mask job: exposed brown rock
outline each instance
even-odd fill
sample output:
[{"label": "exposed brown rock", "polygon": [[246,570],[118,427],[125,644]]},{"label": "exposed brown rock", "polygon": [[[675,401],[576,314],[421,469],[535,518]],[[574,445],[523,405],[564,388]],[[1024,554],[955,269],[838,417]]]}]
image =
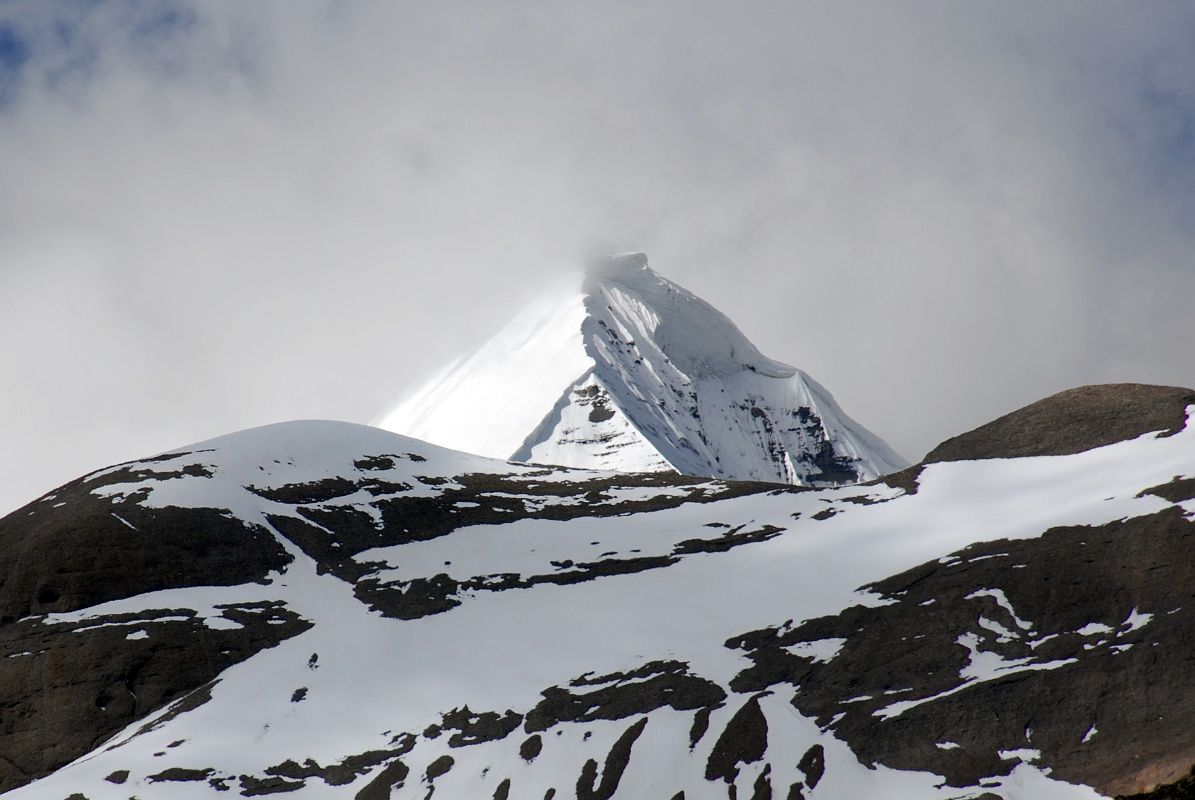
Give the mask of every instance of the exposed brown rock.
[{"label": "exposed brown rock", "polygon": [[[1195,660],[1195,613],[1190,590],[1195,580],[1195,526],[1178,507],[1097,527],[1075,526],[1052,529],[1036,539],[980,543],[866,587],[890,601],[889,605],[849,608],[836,616],[811,620],[794,628],[752,632],[727,643],[745,650],[754,664],[731,683],[737,691],[758,690],[781,682],[797,686],[793,705],[847,742],[864,763],[935,772],[957,786],[973,785],[982,778],[1006,774],[1017,762],[999,758],[998,750],[1041,749],[1041,761],[1059,779],[1090,785],[1107,794],[1134,792],[1181,778],[1195,761]],[[969,662],[969,650],[958,642],[966,636],[1006,661],[1055,667],[1012,672],[968,686],[959,673]],[[846,640],[833,659],[820,664],[786,650],[794,644],[828,638]],[[902,701],[923,701],[896,716],[877,713]],[[976,590],[1000,590],[1012,606],[1016,619],[993,598]],[[1134,628],[1126,622],[1134,610],[1153,617]],[[1107,634],[1078,632],[1093,623],[1109,627]],[[946,750],[936,747],[938,741],[953,741],[961,747]],[[1003,636],[990,628],[992,622],[1015,635]],[[1099,731],[1083,741],[1093,726]]]},{"label": "exposed brown rock", "polygon": [[453,757],[448,755],[441,755],[430,763],[426,770],[426,777],[427,781],[431,782],[450,771],[454,765],[455,761]]},{"label": "exposed brown rock", "polygon": [[533,761],[539,755],[542,750],[542,737],[538,734],[533,734],[526,739],[520,746],[519,751],[520,757],[525,761],[529,763]]},{"label": "exposed brown rock", "polygon": [[679,662],[654,662],[626,675],[609,675],[596,679],[584,676],[572,684],[587,687],[601,680],[600,687],[586,692],[552,686],[542,692],[543,700],[526,715],[525,730],[530,733],[547,730],[561,722],[582,722],[600,719],[613,720],[649,712],[666,706],[678,710],[692,710],[720,704],[727,695],[717,684],[689,673],[686,664]]},{"label": "exposed brown rock", "polygon": [[[239,629],[210,629],[189,610],[116,615],[80,624],[45,624],[44,614],[72,611],[157,590],[203,585],[228,586],[264,580],[270,572],[282,569],[291,559],[272,535],[210,509],[144,508],[136,496],[108,498],[92,493],[103,486],[148,478],[165,481],[183,476],[204,477],[206,470],[193,464],[177,470],[169,462],[182,456],[166,456],[77,479],[0,520],[0,749],[0,794],[35,779],[77,758],[132,722],[206,684],[227,667],[310,626],[285,608],[261,606],[230,608],[223,615],[244,625]],[[125,637],[138,630],[148,637],[131,641]]]},{"label": "exposed brown rock", "polygon": [[1191,767],[1190,774],[1172,783],[1158,786],[1151,790],[1138,793],[1117,795],[1116,800],[1195,800],[1195,766]]},{"label": "exposed brown rock", "polygon": [[249,526],[214,509],[144,508],[132,497],[108,498],[91,493],[101,486],[131,480],[128,469],[89,479],[76,480],[0,519],[0,625],[32,615],[75,610],[156,590],[203,585],[234,585],[264,580],[270,572],[282,569],[292,559],[269,532]]},{"label": "exposed brown rock", "polygon": [[448,741],[449,746],[454,748],[463,747],[504,738],[520,726],[523,720],[522,716],[514,711],[508,710],[501,714],[494,712],[475,713],[465,706],[443,714],[440,724],[430,726],[424,733],[425,738],[433,739],[439,737],[442,733],[451,731]]},{"label": "exposed brown rock", "polygon": [[355,800],[389,800],[392,788],[403,784],[409,773],[409,769],[401,760],[395,759],[383,769],[355,795]]},{"label": "exposed brown rock", "polygon": [[729,784],[733,783],[737,777],[740,764],[757,762],[763,757],[767,747],[768,728],[766,719],[759,705],[759,695],[748,699],[732,717],[719,737],[708,759],[705,774],[707,780],[722,780]]},{"label": "exposed brown rock", "polygon": [[576,785],[576,795],[579,800],[609,800],[614,796],[630,758],[632,747],[648,723],[648,717],[643,717],[623,732],[613,745],[607,755],[602,770],[600,781],[597,780],[597,762],[591,759],[586,762]]},{"label": "exposed brown rock", "polygon": [[[151,613],[140,626],[128,625],[133,615],[95,619],[79,624],[45,624],[36,619],[0,626],[0,751],[0,794],[43,776],[87,752],[128,725],[208,683],[228,667],[311,627],[284,607],[244,607],[236,617],[242,629],[212,629],[186,611]],[[129,641],[128,634],[138,629],[148,632],[147,638]],[[154,615],[186,618],[161,621]]]},{"label": "exposed brown rock", "polygon": [[948,439],[928,453],[923,463],[1052,455],[1068,455],[1130,439],[1155,431],[1174,433],[1184,428],[1186,407],[1195,403],[1195,389],[1126,383],[1086,386],[1064,391],[1015,411],[967,433]]}]

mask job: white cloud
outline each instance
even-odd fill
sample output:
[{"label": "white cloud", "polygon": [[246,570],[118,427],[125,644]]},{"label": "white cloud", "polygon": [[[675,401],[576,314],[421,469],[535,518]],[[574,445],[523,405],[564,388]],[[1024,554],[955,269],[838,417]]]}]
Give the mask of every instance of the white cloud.
[{"label": "white cloud", "polygon": [[[1195,384],[1187,301],[1195,288],[1186,210],[1193,199],[1195,13],[1160,3],[1149,12],[1112,5],[893,6],[638,4],[172,3],[111,1],[94,5],[21,3],[5,6],[12,28],[31,38],[33,58],[0,112],[0,361],[6,376],[0,509],[13,506],[88,468],[274,419],[323,416],[367,421],[412,383],[504,322],[547,276],[601,247],[646,249],[657,268],[725,310],[768,354],[804,367],[835,392],[848,411],[913,458],[944,438],[1054,390],[1092,381],[1131,380]],[[54,15],[72,15],[73,34],[55,33]]]}]

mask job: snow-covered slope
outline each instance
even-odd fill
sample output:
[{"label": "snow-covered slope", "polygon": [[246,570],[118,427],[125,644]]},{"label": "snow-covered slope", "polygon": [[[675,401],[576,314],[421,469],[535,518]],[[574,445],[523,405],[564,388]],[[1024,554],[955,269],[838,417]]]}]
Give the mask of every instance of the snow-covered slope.
[{"label": "snow-covered slope", "polygon": [[[1195,673],[1187,644],[1195,633],[1193,540],[1195,536],[1195,394],[1147,394],[1163,413],[1125,422],[1122,403],[1103,415],[1120,426],[1109,436],[1069,440],[1037,456],[932,463],[872,485],[814,490],[657,474],[604,473],[503,463],[346,423],[295,422],[254,429],[91,474],[0,520],[0,784],[16,800],[228,797],[283,792],[301,798],[579,798],[797,798],[915,800],[958,798],[1095,798],[1173,780],[1195,762]],[[976,445],[962,438],[952,445],[962,458]]]},{"label": "snow-covered slope", "polygon": [[531,306],[472,356],[453,364],[377,422],[380,427],[464,451],[528,462],[631,472],[671,470],[690,475],[822,486],[866,481],[908,465],[881,440],[846,415],[826,390],[803,372],[763,356],[724,315],[699,298],[650,270],[643,254],[625,254],[593,264],[586,274],[557,287]]}]

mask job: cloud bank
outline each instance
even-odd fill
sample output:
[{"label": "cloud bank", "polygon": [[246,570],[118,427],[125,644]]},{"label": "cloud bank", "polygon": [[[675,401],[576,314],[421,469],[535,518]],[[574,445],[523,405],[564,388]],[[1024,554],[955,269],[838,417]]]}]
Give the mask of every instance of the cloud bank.
[{"label": "cloud bank", "polygon": [[1195,296],[1195,11],[1178,4],[878,4],[845,8],[793,3],[704,4],[261,2],[254,5],[110,0],[106,2],[10,2],[0,8],[0,330],[1,508],[10,509],[88,469],[256,424],[306,416],[368,421],[451,357],[478,344],[559,273],[604,250],[646,250],[655,268],[726,311],[766,354],[802,367],[833,391],[846,410],[913,459],[944,438],[1054,391],[1084,383],[1129,380],[1195,385],[1190,298]]}]

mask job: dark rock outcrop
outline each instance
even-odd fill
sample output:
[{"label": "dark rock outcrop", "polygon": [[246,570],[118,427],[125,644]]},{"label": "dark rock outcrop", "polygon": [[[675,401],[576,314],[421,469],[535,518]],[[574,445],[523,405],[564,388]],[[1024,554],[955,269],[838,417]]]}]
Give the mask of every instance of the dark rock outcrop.
[{"label": "dark rock outcrop", "polygon": [[152,591],[193,586],[230,586],[265,579],[268,574],[281,569],[292,559],[275,538],[264,529],[252,527],[219,509],[145,508],[137,494],[104,496],[95,492],[105,487],[145,479],[168,482],[176,475],[195,475],[196,464],[174,473],[166,461],[191,454],[159,457],[162,471],[129,467],[110,468],[67,484],[0,519],[0,625],[31,615],[75,610]]},{"label": "dark rock outcrop", "polygon": [[[226,668],[310,626],[282,606],[229,606],[222,615],[241,627],[212,629],[188,609],[166,609],[138,614],[116,614],[76,623],[46,621],[46,614],[69,612],[153,591],[198,586],[229,586],[263,580],[291,560],[274,536],[213,509],[145,508],[135,496],[104,497],[93,490],[143,477],[169,481],[174,475],[167,456],[147,467],[116,467],[72,482],[0,520],[0,766],[0,794],[49,773],[95,747],[127,725],[209,683]],[[193,464],[185,474],[197,476]]]},{"label": "dark rock outcrop", "polygon": [[1064,391],[1029,405],[964,434],[946,440],[927,454],[923,463],[1072,454],[1130,439],[1153,431],[1176,432],[1184,427],[1186,406],[1195,404],[1195,391],[1184,388],[1125,383],[1084,386]]},{"label": "dark rock outcrop", "polygon": [[[792,704],[845,740],[863,761],[943,774],[953,786],[969,786],[986,777],[1007,774],[1019,761],[998,754],[1026,749],[1042,751],[1038,763],[1063,780],[1090,785],[1108,794],[1129,793],[1181,778],[1195,761],[1195,660],[1195,609],[1190,602],[1195,575],[1195,525],[1177,506],[1157,513],[1100,526],[1056,528],[1035,539],[983,542],[867,587],[889,603],[875,607],[852,606],[836,616],[810,620],[794,628],[757,631],[731,640],[727,645],[745,650],[754,664],[731,684],[736,691],[756,691],[785,682],[798,687]],[[794,654],[789,648],[828,639],[841,641],[835,656],[821,660]],[[999,670],[985,678],[973,663],[981,659]]]}]

